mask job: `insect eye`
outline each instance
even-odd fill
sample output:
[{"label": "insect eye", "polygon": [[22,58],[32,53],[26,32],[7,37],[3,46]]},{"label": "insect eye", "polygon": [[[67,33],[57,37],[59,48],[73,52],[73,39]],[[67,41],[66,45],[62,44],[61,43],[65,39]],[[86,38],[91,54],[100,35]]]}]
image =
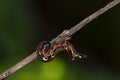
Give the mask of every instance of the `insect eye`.
[{"label": "insect eye", "polygon": [[44,45],[43,48],[47,50],[49,50],[51,48],[51,44],[48,43]]}]

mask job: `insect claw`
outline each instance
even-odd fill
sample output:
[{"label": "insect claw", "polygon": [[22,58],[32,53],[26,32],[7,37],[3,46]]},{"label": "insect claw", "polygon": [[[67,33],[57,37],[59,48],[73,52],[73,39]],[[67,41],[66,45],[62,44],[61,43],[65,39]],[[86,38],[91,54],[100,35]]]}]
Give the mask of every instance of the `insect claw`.
[{"label": "insect claw", "polygon": [[81,58],[83,57],[79,55],[78,57]]},{"label": "insect claw", "polygon": [[73,57],[72,60],[75,60]]},{"label": "insect claw", "polygon": [[79,55],[82,57],[80,58],[87,58],[87,55],[83,54]]}]

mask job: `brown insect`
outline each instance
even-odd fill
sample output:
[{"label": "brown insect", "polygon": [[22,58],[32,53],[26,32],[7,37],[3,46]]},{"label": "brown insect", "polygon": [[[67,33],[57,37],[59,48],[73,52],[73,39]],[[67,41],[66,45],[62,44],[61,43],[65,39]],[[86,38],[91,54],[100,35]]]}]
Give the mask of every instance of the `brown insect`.
[{"label": "brown insect", "polygon": [[41,42],[38,46],[36,52],[37,53],[37,57],[43,62],[47,62],[53,59],[58,52],[62,50],[60,49],[64,50],[68,50],[67,51],[72,58],[72,60],[79,59],[86,57],[86,55],[80,54],[78,54],[78,53],[75,49],[72,44],[71,44],[67,41],[63,42],[65,43],[59,44],[55,43],[51,44],[51,43],[47,41],[45,41]]}]

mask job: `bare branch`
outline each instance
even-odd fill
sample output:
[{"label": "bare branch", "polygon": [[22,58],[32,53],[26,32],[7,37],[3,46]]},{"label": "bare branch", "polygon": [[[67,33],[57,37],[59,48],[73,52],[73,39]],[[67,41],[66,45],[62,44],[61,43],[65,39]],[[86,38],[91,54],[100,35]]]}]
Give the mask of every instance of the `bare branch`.
[{"label": "bare branch", "polygon": [[26,65],[27,64],[34,60],[35,58],[36,60],[36,53],[34,51],[32,54],[21,61],[15,65],[4,72],[0,75],[0,80],[1,80],[9,76],[13,73],[15,72]]},{"label": "bare branch", "polygon": [[[82,21],[67,31],[66,34],[67,35],[63,35],[65,36],[61,38],[60,36],[61,34],[56,37],[56,38],[51,41],[51,43],[55,42],[59,44],[64,41],[64,40],[78,31],[83,27],[96,18],[111,8],[120,3],[120,0],[115,0],[109,3],[104,7],[94,13],[86,18]],[[15,72],[29,63],[35,59],[36,59],[36,52],[33,52],[32,54],[18,63],[4,72],[1,74],[0,75],[0,80],[2,80],[6,78]],[[65,33],[65,31],[63,31],[62,34]]]}]

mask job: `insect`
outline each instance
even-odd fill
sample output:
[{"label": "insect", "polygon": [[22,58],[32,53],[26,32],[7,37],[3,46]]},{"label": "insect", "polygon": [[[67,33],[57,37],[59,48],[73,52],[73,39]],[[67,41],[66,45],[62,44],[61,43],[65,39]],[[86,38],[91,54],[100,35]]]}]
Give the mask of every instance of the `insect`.
[{"label": "insect", "polygon": [[43,62],[47,62],[53,59],[58,52],[62,50],[66,50],[69,54],[71,56],[72,60],[79,59],[86,57],[86,55],[80,54],[76,51],[72,44],[67,41],[66,41],[61,44],[54,43],[52,44],[48,41],[45,41],[41,42],[38,46],[36,51],[37,55],[37,57]]}]

